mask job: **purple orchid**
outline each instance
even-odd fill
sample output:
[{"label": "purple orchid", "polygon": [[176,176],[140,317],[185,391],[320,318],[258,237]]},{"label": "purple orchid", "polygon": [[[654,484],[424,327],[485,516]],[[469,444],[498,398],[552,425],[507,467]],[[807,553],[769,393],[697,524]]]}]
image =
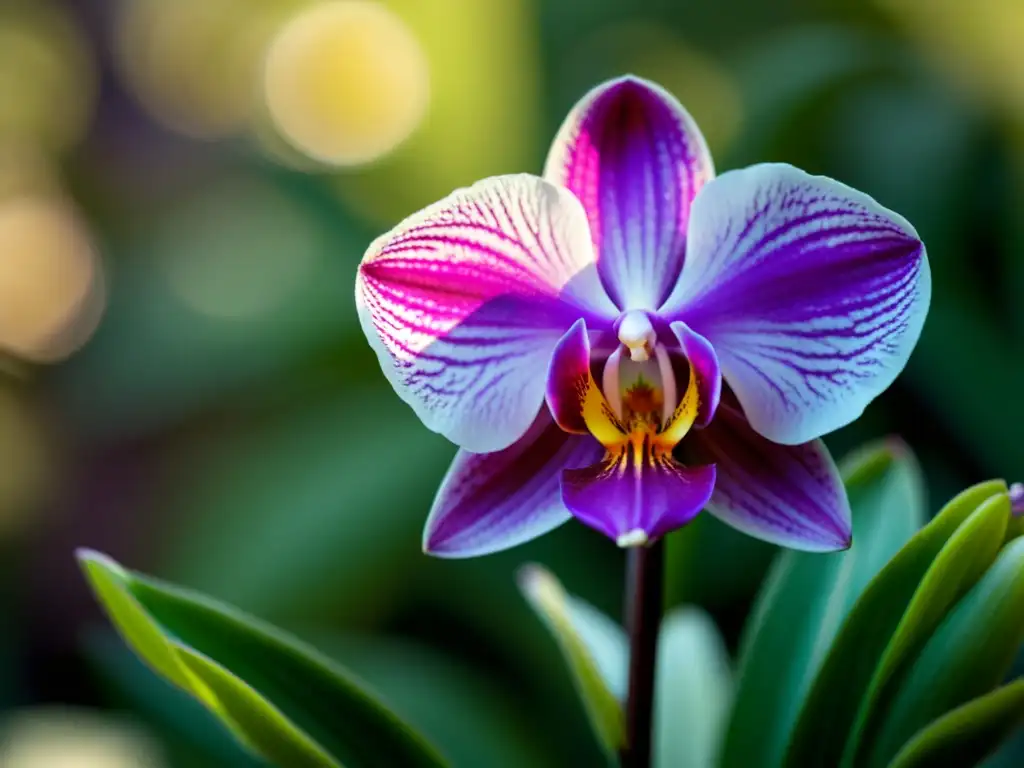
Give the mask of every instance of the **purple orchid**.
[{"label": "purple orchid", "polygon": [[475,556],[511,547],[546,533],[574,516],[624,546],[641,545],[686,524],[703,509],[743,532],[771,542],[809,551],[835,551],[851,544],[850,511],[840,477],[820,437],[854,420],[899,375],[919,337],[930,300],[930,272],[924,247],[910,223],[855,189],[783,164],[761,164],[715,177],[711,157],[695,121],[672,96],[656,85],[629,76],[603,84],[586,95],[569,114],[550,151],[543,178],[523,174],[488,178],[413,215],[371,245],[360,266],[355,293],[361,322],[390,382],[424,423],[461,446],[426,523],[424,550],[443,557]]}]

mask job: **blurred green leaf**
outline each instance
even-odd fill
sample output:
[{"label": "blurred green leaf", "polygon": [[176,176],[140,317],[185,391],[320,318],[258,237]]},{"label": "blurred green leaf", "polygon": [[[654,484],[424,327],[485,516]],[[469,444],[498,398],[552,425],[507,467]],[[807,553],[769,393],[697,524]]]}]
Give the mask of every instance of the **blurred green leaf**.
[{"label": "blurred green leaf", "polygon": [[313,650],[248,617],[201,596],[127,572],[103,554],[82,551],[78,558],[101,603],[127,642],[153,669],[201,701],[245,744],[278,765],[321,768],[373,766],[441,766],[445,763],[425,742],[335,666]]},{"label": "blurred green leaf", "polygon": [[1024,680],[1019,680],[975,699],[945,715],[917,733],[900,751],[888,768],[939,768],[952,765],[965,766],[978,764],[1024,723]]},{"label": "blurred green leaf", "polygon": [[660,633],[658,654],[655,711],[655,765],[659,768],[711,768],[715,763],[732,697],[733,683],[728,652],[716,626],[710,616],[698,608],[687,607],[672,611],[665,617]]},{"label": "blurred green leaf", "polygon": [[[420,539],[430,502],[454,450],[443,438],[425,428],[391,390],[349,389],[343,397],[315,401],[280,417],[217,439],[206,451],[190,446],[189,464],[174,477],[168,507],[178,524],[164,552],[173,578],[249,611],[276,620],[312,617],[329,610],[336,618],[386,607],[388,591],[406,584],[403,567],[412,568],[422,559]],[[372,582],[374,590],[351,589],[351,585]]]},{"label": "blurred green leaf", "polygon": [[164,734],[173,756],[179,759],[174,764],[214,768],[257,768],[268,765],[264,760],[244,749],[212,713],[194,698],[160,676],[151,674],[145,663],[131,651],[113,630],[106,627],[98,631],[89,631],[84,638],[84,650],[108,692],[104,697],[108,704],[129,709],[146,719],[154,729]]},{"label": "blurred green leaf", "polygon": [[[624,714],[619,700],[625,688],[623,681],[628,662],[628,649],[625,635],[608,618],[591,608],[582,612],[574,607],[575,600],[569,596],[551,573],[537,565],[523,567],[519,574],[519,585],[524,596],[554,636],[567,663],[596,735],[608,753],[613,756],[625,744]],[[591,645],[587,638],[596,638],[597,642]],[[621,642],[613,640],[617,635]]]},{"label": "blurred green leaf", "polygon": [[475,670],[461,659],[417,644],[378,635],[359,636],[313,635],[317,645],[364,680],[388,702],[396,713],[432,740],[455,766],[484,766],[488,768],[553,768],[561,763],[545,748],[531,709],[516,698],[516,691],[494,679],[494,669]]},{"label": "blurred green leaf", "polygon": [[[936,557],[965,520],[971,517],[981,504],[1007,491],[1003,481],[989,481],[967,489],[953,499],[893,557],[870,583],[852,609],[831,647],[801,709],[788,750],[786,764],[791,766],[838,765],[862,700],[897,627],[905,627],[905,636],[909,639],[912,626],[920,630],[926,624],[903,619],[909,605],[916,604],[915,615],[925,610],[933,621],[933,611],[921,602],[919,586]],[[980,517],[982,534],[999,525],[989,512]],[[974,549],[956,548],[956,552],[973,553]],[[941,610],[948,608],[948,600]]]},{"label": "blurred green leaf", "polygon": [[998,685],[1010,667],[1024,637],[1024,540],[1016,539],[1005,548],[988,571],[954,609],[924,647],[895,694],[865,764],[871,766],[885,766],[909,739],[928,724],[972,699],[986,694]]},{"label": "blurred green leaf", "polygon": [[[772,569],[747,628],[741,655],[737,692],[726,735],[721,764],[725,768],[776,768],[781,762],[801,705],[833,640],[849,610],[871,578],[892,557],[924,522],[923,483],[915,460],[907,447],[892,440],[866,448],[843,461],[841,469],[851,503],[854,538],[852,547],[844,552],[821,554],[786,551],[780,554]],[[769,695],[773,706],[764,705]]]}]

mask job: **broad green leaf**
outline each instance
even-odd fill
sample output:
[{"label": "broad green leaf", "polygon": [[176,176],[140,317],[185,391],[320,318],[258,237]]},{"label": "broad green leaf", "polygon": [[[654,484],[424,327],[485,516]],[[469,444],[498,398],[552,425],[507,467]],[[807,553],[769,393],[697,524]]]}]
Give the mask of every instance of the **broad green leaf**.
[{"label": "broad green leaf", "polygon": [[568,595],[555,577],[541,566],[532,565],[522,568],[519,574],[520,588],[527,600],[554,636],[567,663],[596,735],[608,753],[614,755],[625,744],[624,715],[620,700],[624,693],[628,654],[625,636],[613,622],[595,609]]},{"label": "broad green leaf", "polygon": [[884,767],[908,740],[928,724],[972,699],[986,694],[998,685],[1010,667],[1024,637],[1024,540],[1018,538],[1005,548],[988,571],[957,605],[928,642],[900,684],[872,746],[866,765]]},{"label": "broad green leaf", "polygon": [[655,739],[655,767],[660,768],[711,768],[715,763],[732,696],[733,684],[728,652],[713,620],[702,609],[687,607],[674,610],[665,617],[660,633],[657,665]]},{"label": "broad green leaf", "polygon": [[160,676],[151,674],[144,661],[134,654],[111,628],[101,627],[86,632],[83,641],[83,650],[103,685],[105,704],[121,709],[128,709],[145,720],[156,731],[162,734],[171,751],[172,765],[225,768],[263,768],[268,763],[243,748],[214,715],[194,698]]},{"label": "broad green leaf", "polygon": [[199,700],[224,723],[241,742],[278,765],[300,768],[383,768],[396,765],[429,768],[445,765],[435,751],[340,669],[312,649],[262,623],[204,597],[124,570],[117,563],[98,553],[84,551],[79,554],[81,564],[104,608],[126,641],[154,670]]},{"label": "broad green leaf", "polygon": [[999,747],[1002,742],[1024,723],[1024,680],[1018,680],[975,699],[943,716],[916,734],[900,751],[888,768],[941,768],[952,765],[963,766],[976,765]]},{"label": "broad green leaf", "polygon": [[[923,577],[949,539],[982,503],[1001,493],[1005,497],[1006,485],[1001,481],[990,481],[968,488],[953,499],[893,557],[870,583],[855,604],[832,645],[801,709],[788,750],[786,764],[795,767],[811,765],[838,765],[859,707],[881,658],[912,600]],[[983,515],[982,534],[991,527],[990,515]]]},{"label": "broad green leaf", "polygon": [[855,765],[873,739],[886,715],[885,708],[900,684],[899,673],[906,668],[915,653],[927,642],[953,605],[967,592],[993,563],[1003,543],[1010,514],[1009,498],[1004,491],[984,501],[955,531],[937,555],[922,579],[889,642],[871,679],[848,739],[843,765]]},{"label": "broad green leaf", "polygon": [[[853,515],[854,544],[845,552],[818,554],[789,551],[781,553],[772,569],[746,630],[741,657],[737,691],[727,730],[721,764],[725,768],[776,768],[781,764],[801,704],[845,616],[871,578],[893,556],[923,523],[923,490],[919,470],[909,448],[891,441],[868,448],[843,462],[842,468]],[[769,695],[773,704],[765,705]]]}]

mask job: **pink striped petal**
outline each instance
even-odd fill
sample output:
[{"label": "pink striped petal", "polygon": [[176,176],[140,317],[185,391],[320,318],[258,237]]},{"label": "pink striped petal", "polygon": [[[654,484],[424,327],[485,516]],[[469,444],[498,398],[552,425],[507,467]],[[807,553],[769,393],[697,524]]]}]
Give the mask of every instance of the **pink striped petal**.
[{"label": "pink striped petal", "polygon": [[440,489],[424,530],[424,551],[434,555],[451,558],[473,557],[507,549],[535,538],[559,526],[571,517],[560,497],[559,478],[564,469],[584,466],[598,460],[602,454],[602,447],[589,435],[569,435],[556,426],[547,413],[543,411],[525,436],[505,450],[488,454],[458,453]]},{"label": "pink striped petal", "polygon": [[835,181],[780,164],[768,164],[726,173],[707,185],[695,201],[690,222],[687,259],[676,291],[660,312],[665,317],[682,320],[713,343],[726,381],[736,394],[754,429],[777,443],[802,444],[852,422],[902,371],[921,333],[930,298],[930,274],[925,249],[910,223],[863,194]]},{"label": "pink striped petal", "polygon": [[356,283],[356,300],[362,326],[394,388],[428,427],[464,448],[478,453],[499,450],[515,442],[530,426],[543,403],[548,360],[557,340],[582,315],[597,327],[608,324],[616,311],[598,282],[586,216],[578,201],[567,191],[534,176],[518,175],[491,178],[457,192],[407,219],[372,244],[361,263]]},{"label": "pink striped petal", "polygon": [[849,547],[852,534],[850,509],[842,481],[828,450],[820,440],[794,446],[776,444],[755,432],[735,403],[723,399],[710,426],[687,437],[687,455],[699,461],[714,462],[717,468],[716,486],[708,507],[710,513],[742,532],[769,542],[791,548],[809,551],[833,551]]},{"label": "pink striped petal", "polygon": [[691,203],[699,190],[714,174],[712,160],[696,123],[674,97],[655,84],[633,77],[612,80],[592,90],[573,108],[558,134],[547,159],[544,177],[569,189],[583,202],[598,251],[600,276],[612,299],[622,309],[656,309],[669,295],[682,268]]}]

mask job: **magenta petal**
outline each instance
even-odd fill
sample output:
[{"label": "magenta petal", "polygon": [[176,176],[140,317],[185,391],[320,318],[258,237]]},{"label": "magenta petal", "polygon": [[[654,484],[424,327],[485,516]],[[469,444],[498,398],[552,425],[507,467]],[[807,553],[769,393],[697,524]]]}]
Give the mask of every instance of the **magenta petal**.
[{"label": "magenta petal", "polygon": [[712,465],[687,467],[667,456],[636,467],[631,451],[625,463],[610,459],[582,469],[566,470],[562,476],[562,500],[577,519],[623,545],[639,543],[657,538],[683,526],[694,518],[707,503],[715,486],[716,470]]},{"label": "magenta petal", "polygon": [[722,377],[717,356],[711,343],[684,323],[676,321],[671,326],[679,341],[682,350],[698,378],[700,407],[694,426],[698,428],[706,427],[713,417],[720,401],[722,386]]},{"label": "magenta petal", "polygon": [[554,141],[545,168],[545,178],[570,190],[584,203],[597,249],[599,274],[612,299],[623,309],[655,309],[669,295],[682,268],[691,203],[705,182],[714,175],[713,165],[703,137],[692,118],[674,97],[655,84],[633,77],[607,82],[586,94],[571,111]]},{"label": "magenta petal", "polygon": [[910,223],[864,194],[825,177],[812,176],[785,164],[765,164],[727,173],[707,184],[695,201],[690,220],[686,261],[676,290],[660,311],[665,318],[682,320],[713,343],[725,379],[738,398],[754,429],[777,443],[802,444],[852,422],[902,371],[921,333],[930,300],[931,280],[925,249]]},{"label": "magenta petal", "polygon": [[850,509],[842,481],[828,450],[820,440],[794,446],[775,444],[754,431],[741,412],[733,405],[723,400],[710,426],[689,436],[687,446],[701,460],[717,462],[718,473],[715,491],[708,506],[709,512],[740,531],[772,543],[807,551],[831,551],[848,548],[852,535]]},{"label": "magenta petal", "polygon": [[564,469],[585,466],[602,456],[602,448],[590,435],[569,435],[553,424],[546,411],[542,411],[528,432],[512,446],[496,453],[478,454],[459,451],[442,484],[425,527],[423,542],[424,551],[440,557],[457,558],[477,556],[504,550],[533,539],[564,523],[570,516],[562,502],[559,489],[560,474]]},{"label": "magenta petal", "polygon": [[479,453],[508,447],[528,429],[543,402],[545,374],[552,349],[568,328],[582,315],[598,324],[616,312],[599,283],[585,213],[573,195],[537,177],[521,175],[492,178],[457,192],[408,219],[373,243],[361,263],[356,283],[356,300],[362,326],[390,382],[426,425],[462,447]]}]

